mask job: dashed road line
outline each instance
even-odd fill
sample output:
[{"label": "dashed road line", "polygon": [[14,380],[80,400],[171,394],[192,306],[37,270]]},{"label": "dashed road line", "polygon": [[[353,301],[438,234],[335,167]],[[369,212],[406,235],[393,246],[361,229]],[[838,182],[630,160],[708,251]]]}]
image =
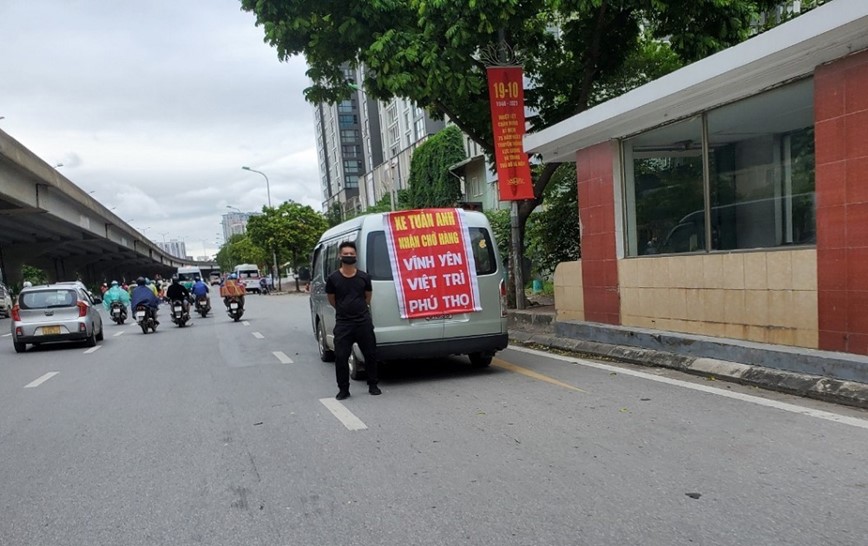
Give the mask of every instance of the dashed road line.
[{"label": "dashed road line", "polygon": [[368,428],[360,419],[351,412],[339,401],[333,398],[324,398],[319,400],[324,405],[347,429],[352,431],[359,430],[364,430]]},{"label": "dashed road line", "polygon": [[113,335],[113,337],[117,337],[122,335],[126,332],[124,331],[119,331]]},{"label": "dashed road line", "polygon": [[292,364],[293,360],[283,352],[281,351],[274,351],[273,354],[281,363],[286,364]]},{"label": "dashed road line", "polygon": [[2,337],[9,337],[13,334],[9,333],[7,334],[3,334]]},{"label": "dashed road line", "polygon": [[91,348],[84,351],[84,354],[91,354],[102,348],[101,344]]},{"label": "dashed road line", "polygon": [[264,339],[265,336],[259,332],[252,332],[253,337],[257,338],[258,339]]},{"label": "dashed road line", "polygon": [[242,321],[242,324],[245,326],[250,326],[250,325],[249,321]]},{"label": "dashed road line", "polygon": [[578,365],[635,377],[698,391],[794,413],[866,429],[868,429],[868,420],[838,414],[826,411],[813,409],[797,405],[712,387],[692,383],[685,381],[652,374],[626,368],[618,367],[577,358],[559,355],[516,346],[510,344],[509,349],[524,353],[555,359]]},{"label": "dashed road line", "polygon": [[37,387],[48,380],[55,376],[59,374],[59,372],[49,372],[29,383],[22,388],[33,388]]}]

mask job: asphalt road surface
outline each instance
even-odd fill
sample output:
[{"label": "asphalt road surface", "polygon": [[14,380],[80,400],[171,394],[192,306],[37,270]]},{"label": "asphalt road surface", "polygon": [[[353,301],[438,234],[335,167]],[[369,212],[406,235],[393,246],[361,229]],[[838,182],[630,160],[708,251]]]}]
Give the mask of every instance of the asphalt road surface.
[{"label": "asphalt road surface", "polygon": [[382,397],[369,396],[364,383],[353,383],[349,400],[337,403],[333,365],[319,362],[305,295],[249,296],[244,322],[232,323],[215,297],[215,313],[179,330],[164,313],[157,334],[144,335],[133,325],[117,326],[107,320],[105,341],[94,351],[82,345],[44,346],[17,355],[8,336],[9,318],[0,323],[0,545],[480,545],[868,545],[868,412],[655,369],[586,361],[522,349],[503,350],[489,369],[473,370],[464,358],[388,363],[381,374]]}]

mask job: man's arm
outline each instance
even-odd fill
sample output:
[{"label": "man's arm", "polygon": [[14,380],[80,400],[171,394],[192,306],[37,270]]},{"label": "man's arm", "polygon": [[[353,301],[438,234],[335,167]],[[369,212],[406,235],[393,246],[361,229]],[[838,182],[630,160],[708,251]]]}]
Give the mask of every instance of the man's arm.
[{"label": "man's arm", "polygon": [[335,294],[331,293],[330,293],[326,295],[331,306],[336,308],[336,298]]},{"label": "man's arm", "polygon": [[365,300],[367,305],[370,305],[372,297],[372,291],[366,291],[365,294]]}]

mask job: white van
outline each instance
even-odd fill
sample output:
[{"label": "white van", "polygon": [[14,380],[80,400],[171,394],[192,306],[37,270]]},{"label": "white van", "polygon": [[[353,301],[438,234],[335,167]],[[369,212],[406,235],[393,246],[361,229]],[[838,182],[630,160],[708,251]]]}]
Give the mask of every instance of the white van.
[{"label": "white van", "polygon": [[[373,288],[371,311],[377,342],[378,360],[439,357],[460,354],[469,356],[472,366],[481,367],[489,365],[495,352],[504,349],[508,344],[505,277],[502,264],[490,225],[484,214],[454,209],[460,214],[469,235],[466,239],[473,257],[476,280],[480,310],[455,314],[443,314],[421,318],[402,318],[385,225],[387,213],[365,215],[350,220],[328,230],[321,237],[313,252],[311,273],[310,300],[312,327],[318,342],[320,356],[323,361],[332,361],[334,357],[334,340],[335,310],[328,302],[325,287],[328,276],[340,267],[338,245],[344,241],[353,241],[357,247],[358,267],[370,275]],[[350,371],[352,379],[362,379],[364,371],[363,356],[355,345],[350,358]],[[429,272],[436,274],[438,267],[434,266]]]},{"label": "white van", "polygon": [[200,268],[197,266],[182,266],[177,269],[177,275],[179,282],[189,289],[194,283],[196,278],[202,279],[203,277]]},{"label": "white van", "polygon": [[257,265],[253,264],[240,264],[235,266],[234,271],[238,278],[239,283],[243,283],[248,293],[254,292],[258,294],[261,292],[260,283],[260,272]]}]

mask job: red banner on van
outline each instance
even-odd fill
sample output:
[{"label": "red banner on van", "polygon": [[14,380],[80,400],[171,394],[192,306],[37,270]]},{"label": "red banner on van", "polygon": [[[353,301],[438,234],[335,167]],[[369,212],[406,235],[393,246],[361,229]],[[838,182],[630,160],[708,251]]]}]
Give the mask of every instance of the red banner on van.
[{"label": "red banner on van", "polygon": [[401,318],[422,318],[471,312],[481,310],[475,264],[471,250],[469,230],[459,209],[423,209],[388,213],[385,215],[387,239],[390,260],[397,291]]},{"label": "red banner on van", "polygon": [[522,68],[517,66],[491,67],[487,69],[490,108],[494,140],[499,192],[501,201],[532,199],[534,194],[528,157],[523,148],[523,136],[525,132],[525,124]]}]

